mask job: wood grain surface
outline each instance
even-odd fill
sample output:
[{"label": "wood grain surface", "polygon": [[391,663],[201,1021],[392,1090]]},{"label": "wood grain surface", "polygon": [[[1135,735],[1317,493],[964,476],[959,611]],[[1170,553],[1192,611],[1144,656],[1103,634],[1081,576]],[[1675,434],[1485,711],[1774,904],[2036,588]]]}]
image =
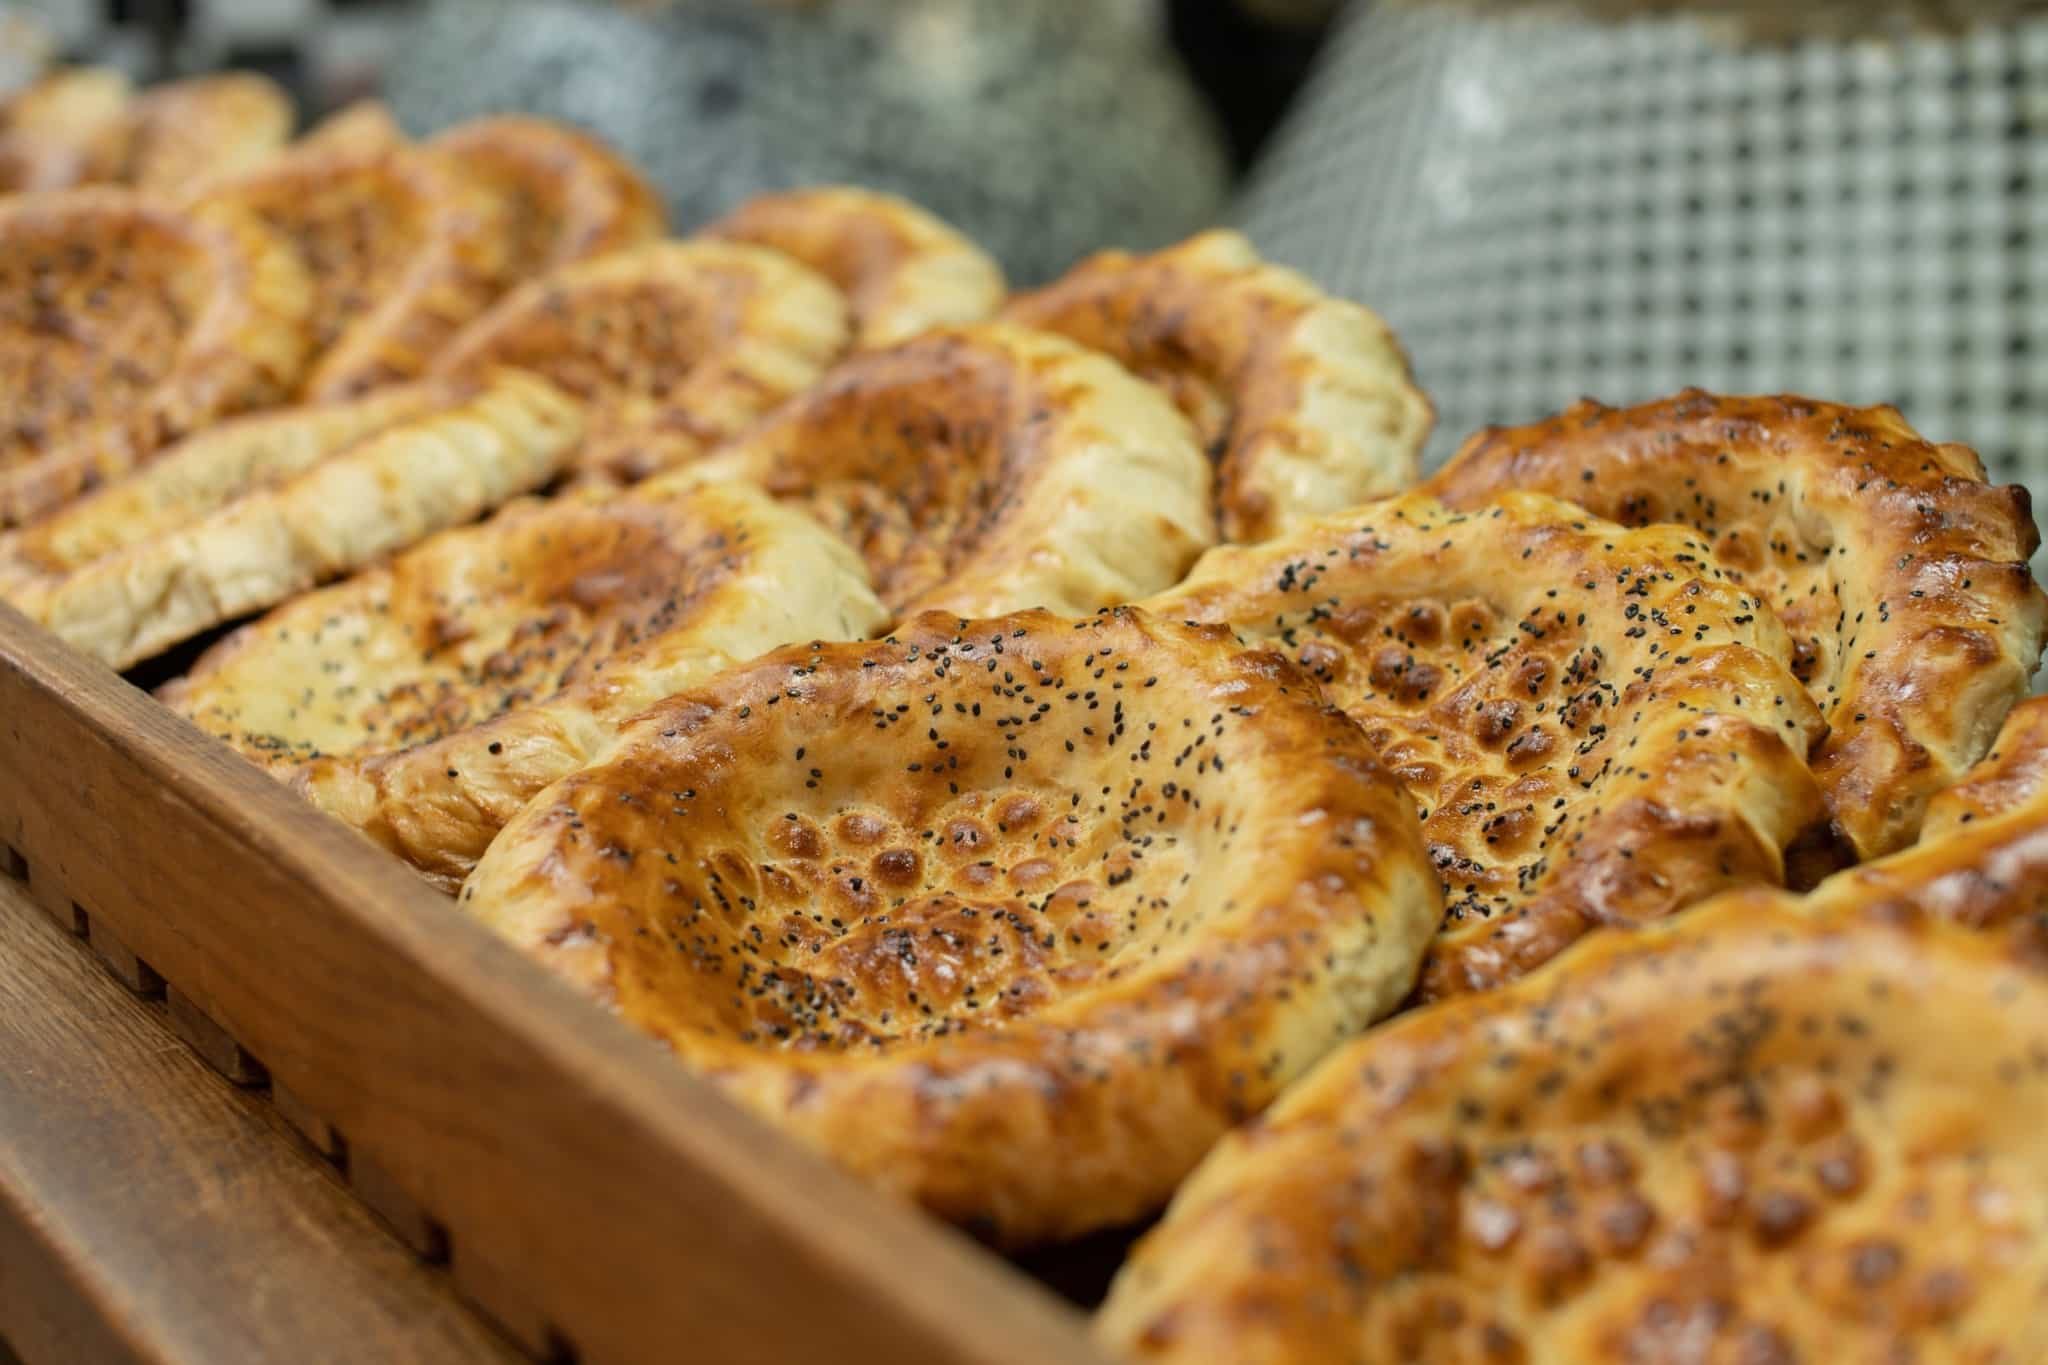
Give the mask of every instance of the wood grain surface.
[{"label": "wood grain surface", "polygon": [[511,1347],[460,1304],[445,1277],[420,1265],[257,1098],[213,1075],[170,1031],[163,1007],[135,997],[6,881],[0,881],[0,1193],[0,1331],[28,1365],[88,1365],[100,1361],[148,1361],[174,1365],[231,1365],[240,1361],[503,1363],[517,1358]]},{"label": "wood grain surface", "polygon": [[244,1052],[229,1063],[288,1088],[296,1114],[329,1125],[358,1166],[403,1195],[446,1245],[457,1281],[530,1345],[561,1343],[592,1363],[688,1359],[967,1362],[988,1365],[1094,1360],[1079,1313],[963,1237],[853,1181],[725,1102],[648,1040],[610,1018],[451,908],[401,865],[107,671],[0,607],[0,841],[23,855],[34,899],[57,912],[74,903],[120,938],[124,955],[160,978],[183,1012],[205,1017]]}]

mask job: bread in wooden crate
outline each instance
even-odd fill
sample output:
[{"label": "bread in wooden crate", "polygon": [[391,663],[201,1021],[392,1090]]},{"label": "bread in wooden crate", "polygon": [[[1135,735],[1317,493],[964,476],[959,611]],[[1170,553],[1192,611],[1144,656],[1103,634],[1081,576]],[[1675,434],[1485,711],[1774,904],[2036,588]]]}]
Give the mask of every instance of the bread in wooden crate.
[{"label": "bread in wooden crate", "polygon": [[1139,375],[1164,387],[1194,422],[1216,465],[1218,517],[1225,540],[1257,542],[1302,520],[1401,490],[1413,482],[1433,418],[1429,402],[1412,381],[1405,356],[1387,326],[1363,305],[1327,295],[1297,272],[1264,261],[1242,234],[1216,229],[1147,256],[1108,250],[1086,259],[1057,282],[1009,301],[1004,318],[1064,334],[1115,357]]},{"label": "bread in wooden crate", "polygon": [[308,359],[306,326],[315,305],[313,280],[290,244],[252,215],[228,204],[177,205],[119,188],[88,189],[0,198],[0,393],[0,528],[28,521],[131,469],[162,447],[223,417],[278,402],[298,383]]},{"label": "bread in wooden crate", "polygon": [[1218,1135],[1265,1104],[1332,1044],[1391,1009],[1406,993],[1441,906],[1412,808],[1351,721],[1325,706],[1308,677],[1272,651],[1244,651],[1223,628],[1184,626],[1126,608],[1078,620],[1037,612],[968,621],[931,612],[882,643],[795,645],[684,691],[647,713],[607,760],[540,794],[503,832],[465,886],[459,904],[593,997],[666,1042],[682,1064],[854,1172],[1002,1243],[1025,1244],[1119,1224],[1155,1207]]},{"label": "bread in wooden crate", "polygon": [[993,314],[1003,301],[1005,284],[1000,266],[981,248],[934,215],[897,196],[846,186],[832,186],[757,195],[703,230],[706,237],[752,243],[782,251],[824,275],[848,296],[853,312],[856,345],[888,346],[936,326],[980,321]]},{"label": "bread in wooden crate", "polygon": [[1268,1112],[1220,1143],[1121,1272],[1096,1325],[1099,1340],[1128,1359],[1182,1362],[1592,1360],[1786,1361],[1910,1356],[1925,1362],[2039,1358],[2048,1346],[2037,1293],[2047,1271],[2048,959],[2041,927],[2043,703],[2015,712],[1998,750],[1947,806],[1954,820],[1927,843],[1827,881],[1808,898],[1763,888],[1732,892],[1640,934],[1600,934],[1512,986],[1413,1013],[1336,1052]]},{"label": "bread in wooden crate", "polygon": [[590,477],[631,480],[698,458],[810,384],[847,347],[847,300],[825,280],[778,251],[724,242],[658,241],[572,264],[524,283],[463,331],[433,365],[435,375],[463,377],[508,364],[530,368],[574,395],[590,413],[590,430],[577,464]]},{"label": "bread in wooden crate", "polygon": [[607,755],[622,724],[669,695],[787,642],[862,637],[887,619],[854,553],[816,524],[745,484],[707,486],[657,478],[624,493],[596,490],[516,503],[480,525],[444,532],[366,573],[282,606],[219,644],[162,694],[171,706],[279,775],[314,804],[367,833],[449,891],[457,886],[507,819],[542,788]]},{"label": "bread in wooden crate", "polygon": [[442,528],[462,524],[518,495],[542,487],[565,468],[584,429],[580,407],[537,376],[505,369],[465,399],[343,446],[281,482],[248,490],[194,520],[184,521],[68,571],[6,585],[9,602],[71,644],[115,667],[127,667],[209,629],[290,599],[321,583],[358,571]]},{"label": "bread in wooden crate", "polygon": [[1293,657],[1363,728],[1418,805],[1448,909],[1421,976],[1423,999],[1493,987],[1539,966],[1592,929],[1651,923],[1730,885],[1783,880],[1787,845],[1826,822],[1826,807],[1804,760],[1825,727],[1793,672],[1794,641],[1773,615],[1715,564],[1704,539],[1674,526],[1627,529],[1543,494],[1509,492],[1455,511],[1421,493],[1385,500],[1310,522],[1264,544],[1213,549],[1180,586],[1143,604],[1156,614],[1222,624]]},{"label": "bread in wooden crate", "polygon": [[1860,858],[1886,853],[1911,842],[1927,799],[1982,755],[2008,709],[2024,694],[2041,653],[2048,604],[2027,565],[2039,539],[2024,488],[1987,484],[1983,464],[1967,446],[1927,442],[1891,408],[1859,409],[1794,397],[1723,397],[1695,391],[1622,410],[1587,401],[1545,422],[1478,432],[1427,486],[1446,502],[1470,508],[1509,488],[1544,491],[1630,525],[1672,521],[1701,533],[1719,563],[1783,621],[1800,650],[1796,665],[1830,728],[1812,760],[1840,832]]},{"label": "bread in wooden crate", "polygon": [[1161,394],[1104,357],[1051,334],[988,323],[936,329],[895,346],[861,352],[829,371],[817,384],[692,469],[695,478],[750,480],[807,510],[860,549],[883,601],[901,616],[931,607],[980,616],[1036,605],[1077,614],[1129,600],[1172,583],[1214,538],[1207,467],[1186,423]]}]

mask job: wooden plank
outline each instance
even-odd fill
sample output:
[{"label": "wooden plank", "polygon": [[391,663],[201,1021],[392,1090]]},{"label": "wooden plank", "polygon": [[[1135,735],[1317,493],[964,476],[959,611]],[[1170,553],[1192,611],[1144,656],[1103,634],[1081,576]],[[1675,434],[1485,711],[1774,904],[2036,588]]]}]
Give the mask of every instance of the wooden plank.
[{"label": "wooden plank", "polygon": [[147,999],[164,995],[165,983],[154,968],[137,956],[115,932],[110,924],[103,921],[88,928],[90,946],[112,975],[132,992]]},{"label": "wooden plank", "polygon": [[1094,1358],[1078,1314],[964,1238],[854,1182],[726,1103],[653,1044],[581,999],[449,907],[410,873],[115,677],[0,607],[0,833],[16,830],[33,875],[45,864],[139,953],[356,1148],[375,1153],[393,1182],[504,1282],[523,1291],[530,1313],[592,1363],[668,1358],[685,1341],[699,1358],[962,1361],[986,1365]]},{"label": "wooden plank", "polygon": [[87,912],[73,897],[70,887],[49,867],[39,867],[25,863],[27,874],[26,886],[30,900],[44,911],[54,923],[67,932],[80,937],[88,933]]},{"label": "wooden plank", "polygon": [[271,1090],[272,1103],[278,1115],[301,1136],[317,1155],[330,1162],[339,1163],[345,1159],[345,1145],[337,1132],[288,1086],[274,1081]]},{"label": "wooden plank", "polygon": [[197,1002],[177,987],[166,984],[167,1017],[173,1030],[205,1062],[232,1084],[245,1087],[263,1086],[268,1082],[267,1069]]},{"label": "wooden plank", "polygon": [[30,1365],[146,1360],[158,1365],[211,1365],[234,1360],[313,1362],[401,1361],[435,1365],[512,1362],[512,1347],[457,1303],[447,1277],[421,1267],[377,1225],[325,1167],[278,1130],[260,1102],[215,1078],[170,1035],[161,1010],[128,994],[29,904],[18,885],[0,885],[0,1102],[0,1332]]},{"label": "wooden plank", "polygon": [[449,1255],[447,1231],[403,1189],[398,1181],[381,1162],[358,1148],[350,1151],[348,1174],[351,1186],[367,1206],[382,1219],[391,1232],[424,1261],[444,1262]]}]

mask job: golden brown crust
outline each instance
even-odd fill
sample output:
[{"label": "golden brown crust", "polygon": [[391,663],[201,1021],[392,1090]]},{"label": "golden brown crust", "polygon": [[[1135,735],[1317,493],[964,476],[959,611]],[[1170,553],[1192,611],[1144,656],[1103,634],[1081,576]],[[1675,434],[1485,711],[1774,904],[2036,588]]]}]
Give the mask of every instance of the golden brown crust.
[{"label": "golden brown crust", "polygon": [[426,148],[454,160],[464,174],[504,200],[516,232],[510,276],[520,280],[584,259],[658,238],[665,228],[665,214],[656,191],[638,171],[597,140],[571,127],[532,117],[505,115],[474,120],[449,129],[429,141]]},{"label": "golden brown crust", "polygon": [[0,201],[0,389],[8,398],[0,423],[0,528],[29,520],[126,471],[175,439],[220,417],[279,401],[297,380],[306,359],[305,323],[312,304],[312,287],[294,252],[259,222],[228,205],[181,209],[122,189],[92,188]]},{"label": "golden brown crust", "polygon": [[1096,1324],[1099,1339],[1128,1358],[1182,1362],[1490,1365],[1494,1362],[1746,1365],[1907,1360],[1943,1365],[2048,1359],[2048,1201],[2048,960],[2020,926],[1984,934],[1934,920],[1806,909],[1785,892],[1736,892],[1640,934],[1601,934],[1511,987],[1411,1014],[1333,1055],[1267,1113],[1221,1143],[1122,1271]]},{"label": "golden brown crust", "polygon": [[288,143],[296,117],[289,95],[275,83],[255,73],[233,72],[170,83],[150,90],[133,102],[128,115],[129,133],[121,179],[147,191],[190,193],[219,178],[239,174],[269,159]]},{"label": "golden brown crust", "polygon": [[1881,860],[1840,873],[1815,888],[1810,904],[1884,914],[1915,910],[1974,928],[2035,919],[2040,930],[2048,926],[2048,829],[2048,697],[2024,701],[2009,714],[1989,754],[1955,786],[1936,794],[1929,802],[1918,843]]},{"label": "golden brown crust", "polygon": [[1724,398],[1696,391],[1621,411],[1588,402],[1544,423],[1477,434],[1429,486],[1449,503],[1468,504],[1506,487],[1545,491],[1630,525],[1672,520],[1706,534],[1722,566],[1735,572],[1782,617],[1803,650],[1801,673],[1831,727],[1813,762],[1841,832],[1862,857],[1885,853],[1912,840],[1928,795],[1951,782],[1984,751],[2039,660],[2047,603],[2026,564],[2039,540],[2023,488],[1989,486],[1974,452],[1920,439],[1891,408],[1852,409],[1795,397]]},{"label": "golden brown crust", "polygon": [[1733,884],[1781,881],[1785,846],[1826,816],[1804,758],[1823,726],[1791,670],[1792,642],[1774,617],[1714,566],[1705,542],[1672,526],[1630,531],[1540,494],[1507,494],[1462,513],[1414,493],[1301,525],[1274,542],[1212,550],[1180,586],[1142,604],[1159,615],[1232,625],[1242,638],[1286,650],[1361,726],[1416,801],[1447,899],[1447,917],[1422,973],[1422,998],[1492,987],[1540,965],[1592,927],[1651,922]]},{"label": "golden brown crust", "polygon": [[445,527],[464,523],[510,499],[544,485],[564,468],[583,429],[575,402],[533,375],[501,371],[467,400],[390,428],[319,460],[277,485],[249,490],[205,516],[137,542],[69,573],[8,590],[16,606],[62,638],[114,667],[125,667],[216,625],[267,607],[390,555]]},{"label": "golden brown crust", "polygon": [[209,188],[202,202],[231,204],[258,215],[294,244],[312,275],[317,295],[312,324],[317,357],[302,386],[302,396],[315,401],[352,397],[373,387],[423,374],[457,330],[477,316],[508,283],[514,232],[506,207],[438,158],[403,146],[379,150],[317,145],[296,148],[241,176]]},{"label": "golden brown crust", "polygon": [[591,492],[514,505],[481,526],[446,532],[380,568],[292,602],[219,644],[163,695],[173,706],[294,785],[296,791],[405,858],[443,889],[453,892],[506,820],[539,790],[605,754],[623,722],[682,687],[790,641],[864,636],[885,620],[854,555],[820,527],[744,485],[691,488],[656,479],[620,496]]},{"label": "golden brown crust", "polygon": [[937,217],[898,196],[849,187],[824,187],[759,195],[703,231],[705,236],[755,244],[788,253],[831,281],[850,298],[857,344],[867,347],[889,346],[936,326],[980,321],[992,315],[1002,302],[1006,286],[1000,266],[969,239]]},{"label": "golden brown crust", "polygon": [[1405,356],[1382,320],[1361,305],[1327,296],[1295,271],[1264,262],[1242,234],[1217,229],[1150,256],[1100,252],[1047,288],[1013,298],[1002,313],[1009,320],[1062,333],[1117,358],[1142,377],[1164,386],[1194,422],[1217,464],[1217,508],[1223,536],[1230,541],[1262,541],[1305,518],[1326,514],[1411,485],[1434,417],[1427,399],[1412,383]]},{"label": "golden brown crust", "polygon": [[465,887],[463,904],[537,958],[657,1036],[737,1099],[864,1176],[1003,1243],[1025,1243],[1119,1222],[1155,1206],[1226,1126],[1259,1108],[1333,1042],[1392,1007],[1406,991],[1440,906],[1411,808],[1352,723],[1322,704],[1311,682],[1274,653],[1242,651],[1222,629],[1179,626],[1123,609],[1079,622],[1035,612],[971,623],[929,614],[891,642],[787,648],[668,700],[636,724],[611,759],[544,792],[507,827]]},{"label": "golden brown crust", "polygon": [[79,67],[56,70],[0,102],[0,194],[63,189],[116,178],[126,153],[132,90],[126,76],[108,67]]},{"label": "golden brown crust", "polygon": [[357,400],[272,409],[219,422],[179,442],[119,480],[22,529],[0,535],[0,596],[13,596],[141,543],[194,523],[247,493],[274,486],[360,439],[470,396],[471,386],[424,382],[389,386]]},{"label": "golden brown crust", "polygon": [[891,348],[861,353],[839,365],[813,388],[697,467],[701,478],[747,478],[804,507],[862,551],[884,603],[905,616],[930,607],[979,616],[1038,606],[1078,615],[1170,585],[1214,538],[1207,502],[1209,471],[1185,422],[1159,394],[1105,358],[1050,334],[987,323],[933,330]]},{"label": "golden brown crust", "polygon": [[733,243],[652,242],[563,268],[513,291],[459,336],[434,368],[439,375],[463,375],[503,363],[531,368],[578,397],[590,412],[592,432],[577,463],[586,472],[631,480],[692,459],[739,432],[782,400],[808,386],[846,346],[845,301],[829,283],[780,253]]}]

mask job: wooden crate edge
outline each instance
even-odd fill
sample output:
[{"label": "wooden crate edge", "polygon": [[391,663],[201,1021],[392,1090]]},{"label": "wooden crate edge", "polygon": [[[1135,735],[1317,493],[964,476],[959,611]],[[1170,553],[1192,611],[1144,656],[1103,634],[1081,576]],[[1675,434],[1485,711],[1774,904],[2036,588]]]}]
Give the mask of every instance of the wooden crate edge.
[{"label": "wooden crate edge", "polygon": [[28,881],[105,924],[110,938],[288,1087],[296,1105],[325,1122],[477,1261],[489,1265],[496,1298],[511,1289],[586,1361],[663,1359],[684,1341],[704,1357],[1005,1362],[1094,1359],[1076,1313],[963,1238],[864,1188],[730,1105],[632,1032],[596,1011],[448,906],[389,858],[115,676],[0,605],[0,841],[27,863]]}]

